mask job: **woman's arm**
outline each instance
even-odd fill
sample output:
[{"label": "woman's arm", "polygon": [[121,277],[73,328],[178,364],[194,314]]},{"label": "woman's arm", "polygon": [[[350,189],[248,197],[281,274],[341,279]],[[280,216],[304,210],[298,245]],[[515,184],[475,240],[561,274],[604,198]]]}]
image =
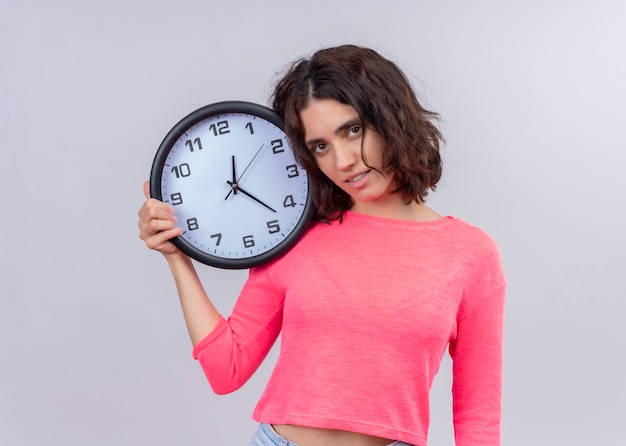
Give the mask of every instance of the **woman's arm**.
[{"label": "woman's arm", "polygon": [[190,258],[183,253],[169,240],[181,234],[182,229],[177,227],[173,208],[158,200],[149,197],[149,183],[143,184],[146,201],[139,211],[139,221],[140,237],[148,247],[163,254],[167,261],[175,282],[188,331],[194,347],[193,354],[199,361],[215,393],[228,393],[242,386],[256,370],[271,348],[279,334],[282,324],[283,292],[276,291],[263,268],[252,271],[228,321],[221,316],[207,295]]},{"label": "woman's arm", "polygon": [[456,446],[500,446],[502,383],[503,321],[505,294],[504,285],[457,322],[457,337],[450,347],[450,351],[453,361],[453,402]]},{"label": "woman's arm", "polygon": [[182,309],[191,340],[194,346],[212,331],[218,324],[221,317],[206,293],[201,283],[190,258],[183,253],[169,240],[182,232],[181,228],[176,226],[176,221],[173,208],[158,200],[149,197],[149,183],[145,181],[144,186],[145,202],[138,212],[139,220],[140,237],[148,247],[163,254],[167,261],[176,285]]}]

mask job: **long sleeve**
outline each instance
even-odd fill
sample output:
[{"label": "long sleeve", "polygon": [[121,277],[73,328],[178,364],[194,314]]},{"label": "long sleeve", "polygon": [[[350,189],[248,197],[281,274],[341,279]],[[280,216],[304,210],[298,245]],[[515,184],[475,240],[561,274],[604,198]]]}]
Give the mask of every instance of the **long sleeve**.
[{"label": "long sleeve", "polygon": [[275,290],[267,276],[265,268],[252,269],[230,316],[227,320],[222,317],[217,327],[196,345],[193,350],[194,359],[198,359],[214,392],[218,394],[225,394],[238,389],[247,381],[258,368],[272,347],[281,330],[283,314],[283,293]]},{"label": "long sleeve", "polygon": [[457,339],[451,344],[450,351],[453,361],[453,405],[456,446],[500,446],[502,374],[503,317],[505,296],[505,287],[503,286],[484,300],[467,315],[457,322]]}]

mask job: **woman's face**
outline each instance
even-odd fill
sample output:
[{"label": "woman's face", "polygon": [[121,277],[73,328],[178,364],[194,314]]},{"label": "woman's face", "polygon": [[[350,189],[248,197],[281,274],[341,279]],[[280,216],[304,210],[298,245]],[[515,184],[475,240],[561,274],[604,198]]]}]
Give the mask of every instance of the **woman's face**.
[{"label": "woman's face", "polygon": [[[395,187],[393,172],[383,172],[383,162],[384,142],[380,134],[369,128],[365,130],[357,112],[352,106],[340,103],[331,99],[316,100],[312,99],[309,105],[301,111],[300,116],[304,130],[305,145],[313,154],[319,168],[331,181],[351,196],[354,203],[352,210],[356,212],[378,214],[377,208],[381,206],[392,206],[403,204],[400,194],[392,193]],[[362,156],[362,144],[365,156],[366,164]]]}]

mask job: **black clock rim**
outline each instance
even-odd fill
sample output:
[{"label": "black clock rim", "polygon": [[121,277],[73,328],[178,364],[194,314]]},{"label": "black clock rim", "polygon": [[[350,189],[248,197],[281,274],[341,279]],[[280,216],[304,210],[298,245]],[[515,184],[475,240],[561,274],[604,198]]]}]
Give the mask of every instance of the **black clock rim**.
[{"label": "black clock rim", "polygon": [[[168,132],[157,150],[151,168],[150,183],[150,196],[162,201],[161,184],[163,167],[169,152],[175,143],[190,127],[210,117],[226,113],[244,113],[254,115],[271,122],[284,132],[284,121],[275,110],[256,103],[235,100],[218,102],[203,106],[185,116]],[[225,269],[246,269],[267,263],[283,255],[294,246],[308,226],[313,214],[313,208],[310,177],[307,173],[307,195],[302,216],[290,234],[272,249],[258,255],[241,259],[232,259],[213,256],[197,249],[180,236],[169,240],[184,253],[193,259],[210,266]]]}]

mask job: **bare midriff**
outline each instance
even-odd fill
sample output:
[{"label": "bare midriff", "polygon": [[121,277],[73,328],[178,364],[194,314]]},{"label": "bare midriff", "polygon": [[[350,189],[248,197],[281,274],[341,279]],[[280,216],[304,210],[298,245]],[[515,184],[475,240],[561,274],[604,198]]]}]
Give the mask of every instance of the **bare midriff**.
[{"label": "bare midriff", "polygon": [[273,425],[274,430],[280,435],[288,440],[301,446],[333,446],[337,445],[348,446],[385,446],[394,442],[395,440],[372,436],[364,434],[346,431],[293,425]]}]

